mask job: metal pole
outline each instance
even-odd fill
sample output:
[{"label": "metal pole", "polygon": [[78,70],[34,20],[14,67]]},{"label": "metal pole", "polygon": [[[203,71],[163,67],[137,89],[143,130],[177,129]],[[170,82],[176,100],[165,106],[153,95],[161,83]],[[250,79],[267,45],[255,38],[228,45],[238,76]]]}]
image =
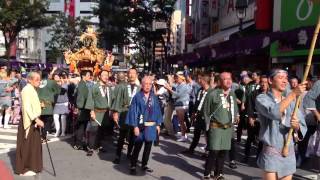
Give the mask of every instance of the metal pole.
[{"label": "metal pole", "polygon": [[238,20],[240,21],[239,28],[240,34],[243,29],[243,19],[241,18]]}]

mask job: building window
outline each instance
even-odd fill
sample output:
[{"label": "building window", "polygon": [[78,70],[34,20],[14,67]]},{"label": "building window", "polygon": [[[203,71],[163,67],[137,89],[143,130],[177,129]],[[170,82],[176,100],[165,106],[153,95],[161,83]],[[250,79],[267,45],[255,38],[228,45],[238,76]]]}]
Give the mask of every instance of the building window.
[{"label": "building window", "polygon": [[80,11],[80,14],[93,14],[93,11]]},{"label": "building window", "polygon": [[97,2],[97,0],[80,0],[80,2]]},{"label": "building window", "polygon": [[46,14],[56,14],[60,13],[60,11],[46,11]]}]

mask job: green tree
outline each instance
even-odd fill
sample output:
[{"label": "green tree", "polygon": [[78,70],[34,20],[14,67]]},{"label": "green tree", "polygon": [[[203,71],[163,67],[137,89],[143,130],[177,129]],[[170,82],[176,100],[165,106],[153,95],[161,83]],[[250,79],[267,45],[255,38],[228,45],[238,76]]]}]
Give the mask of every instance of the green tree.
[{"label": "green tree", "polygon": [[67,17],[65,13],[60,13],[52,16],[55,20],[55,21],[51,27],[47,30],[48,34],[50,34],[51,38],[47,43],[46,41],[46,47],[50,48],[48,55],[48,59],[54,59],[54,60],[59,57],[62,57],[64,51],[69,50],[74,51],[79,48],[80,48],[81,44],[79,40],[80,36],[86,29],[87,25],[89,25],[90,24],[89,19],[91,17],[78,17],[76,18],[68,16]]},{"label": "green tree", "polygon": [[0,0],[0,30],[2,31],[5,38],[6,57],[9,58],[10,48],[11,45],[16,42],[16,38],[21,31],[25,29],[29,29],[33,28],[38,29],[49,25],[52,23],[52,19],[44,14],[47,10],[49,4],[47,0]]},{"label": "green tree", "polygon": [[102,38],[103,36],[102,42],[103,46],[108,50],[112,50],[113,45],[117,45],[121,46],[125,44],[128,44],[129,40],[130,28],[130,12],[129,14],[130,2],[127,0],[100,0],[98,8],[94,9],[94,13],[99,16],[99,25]]},{"label": "green tree", "polygon": [[[135,44],[137,50],[138,48],[145,65],[147,60],[151,66],[152,64],[151,59],[152,43],[161,42],[166,46],[162,37],[163,31],[153,32],[152,29],[152,21],[163,21],[168,23],[168,27],[170,27],[171,22],[170,21],[176,0],[130,0],[132,1],[124,0],[100,0],[98,9],[96,9],[95,14],[99,16],[100,20],[100,29],[104,38],[104,42],[109,48],[115,45],[122,45]],[[169,28],[168,29],[168,34],[170,34]]]}]

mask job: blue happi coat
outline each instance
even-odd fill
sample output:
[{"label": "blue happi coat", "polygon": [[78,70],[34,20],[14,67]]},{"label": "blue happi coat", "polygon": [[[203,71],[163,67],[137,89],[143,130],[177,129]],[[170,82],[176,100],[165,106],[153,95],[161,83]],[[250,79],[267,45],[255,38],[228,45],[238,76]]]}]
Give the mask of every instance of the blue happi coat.
[{"label": "blue happi coat", "polygon": [[[163,120],[161,111],[158,98],[151,91],[150,95],[150,104],[148,98],[147,100],[141,90],[140,92],[136,94],[133,98],[127,115],[125,123],[130,126],[137,127],[139,127],[140,131],[140,132],[139,136],[134,140],[139,141],[155,141],[157,136],[157,133],[156,126],[160,126]],[[155,122],[155,126],[144,126],[144,122]]]},{"label": "blue happi coat", "polygon": [[[280,100],[276,100],[271,91],[266,94],[261,94],[257,96],[256,101],[256,109],[258,113],[258,119],[260,122],[260,136],[259,134],[260,141],[262,141],[264,145],[262,153],[260,153],[257,163],[259,167],[268,172],[276,172],[278,177],[281,178],[285,176],[292,175],[296,170],[296,162],[293,138],[291,141],[289,148],[289,154],[287,157],[283,157],[281,153],[284,144],[289,132],[291,116],[294,110],[295,102],[291,102],[290,106],[286,110],[284,114],[280,114]],[[300,130],[298,134],[303,137],[305,134],[307,129],[304,117],[298,109],[297,115],[300,125]]]}]

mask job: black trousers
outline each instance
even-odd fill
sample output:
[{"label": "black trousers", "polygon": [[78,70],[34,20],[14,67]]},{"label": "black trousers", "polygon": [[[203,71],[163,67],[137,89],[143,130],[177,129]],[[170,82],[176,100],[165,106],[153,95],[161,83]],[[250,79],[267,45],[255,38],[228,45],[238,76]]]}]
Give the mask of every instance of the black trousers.
[{"label": "black trousers", "polygon": [[[190,151],[194,151],[194,150],[197,146],[199,143],[199,142],[201,135],[202,132],[205,131],[205,124],[204,120],[199,118],[199,119],[196,120],[194,127],[195,127],[194,132],[194,136],[191,144],[189,148]],[[207,134],[208,135],[206,131],[206,138],[207,136],[208,138]]]},{"label": "black trousers", "polygon": [[231,140],[231,148],[229,152],[229,161],[231,161],[235,160],[236,152],[236,140],[237,139],[233,138]]},{"label": "black trousers", "polygon": [[136,167],[137,162],[138,160],[139,154],[144,143],[144,148],[142,160],[142,167],[147,166],[150,154],[152,147],[152,141],[148,142],[147,141],[143,142],[144,141],[139,141],[134,143],[134,147],[131,159],[131,167]]},{"label": "black trousers", "polygon": [[298,143],[298,152],[300,156],[302,158],[302,162],[306,157],[306,152],[308,147],[308,143],[311,136],[316,132],[317,128],[317,126],[307,126],[307,128],[308,128],[306,133],[303,139],[303,140]]},{"label": "black trousers", "polygon": [[222,150],[218,151],[216,150],[210,150],[209,152],[209,156],[208,156],[206,161],[204,175],[206,176],[210,175],[210,174],[212,170],[214,166],[215,167],[214,174],[215,176],[221,174],[223,174],[223,170],[225,158],[225,156],[227,152],[226,150]]},{"label": "black trousers", "polygon": [[[250,156],[250,152],[251,150],[252,144],[256,139],[259,136],[260,124],[259,122],[255,122],[254,126],[253,127],[249,125],[248,124],[247,130],[248,136],[245,146],[245,156],[248,157]],[[258,148],[257,154],[259,154],[261,152],[259,148],[259,145]]]},{"label": "black trousers", "polygon": [[103,127],[99,126],[91,126],[88,133],[88,148],[91,149],[97,149],[101,146],[101,142],[103,138]]},{"label": "black trousers", "polygon": [[80,110],[79,113],[78,119],[76,124],[75,127],[76,130],[75,131],[74,144],[78,146],[84,146],[85,144],[85,142],[83,142],[83,138],[85,135],[87,124],[90,118],[90,110],[88,110],[82,109],[84,110]]},{"label": "black trousers", "polygon": [[119,132],[119,138],[118,138],[116,154],[118,158],[120,158],[124,143],[126,137],[127,138],[129,142],[127,152],[127,156],[129,156],[131,155],[134,143],[134,135],[133,128],[129,126],[125,125],[124,125],[120,127]]},{"label": "black trousers", "polygon": [[241,137],[244,129],[246,129],[246,125],[247,119],[246,113],[247,112],[244,111],[240,112],[240,119],[237,129],[237,133],[236,131],[237,135],[237,142],[241,142]]},{"label": "black trousers", "polygon": [[85,141],[84,143],[83,139],[85,135],[86,129],[88,122],[89,121],[78,121],[76,124],[75,130],[76,128],[75,135],[75,145],[79,146],[83,146],[85,145]]},{"label": "black trousers", "polygon": [[42,137],[44,139],[46,139],[47,135],[47,132],[51,132],[51,128],[53,120],[53,115],[41,115],[40,118],[43,122],[44,124],[44,128],[41,129]]}]

